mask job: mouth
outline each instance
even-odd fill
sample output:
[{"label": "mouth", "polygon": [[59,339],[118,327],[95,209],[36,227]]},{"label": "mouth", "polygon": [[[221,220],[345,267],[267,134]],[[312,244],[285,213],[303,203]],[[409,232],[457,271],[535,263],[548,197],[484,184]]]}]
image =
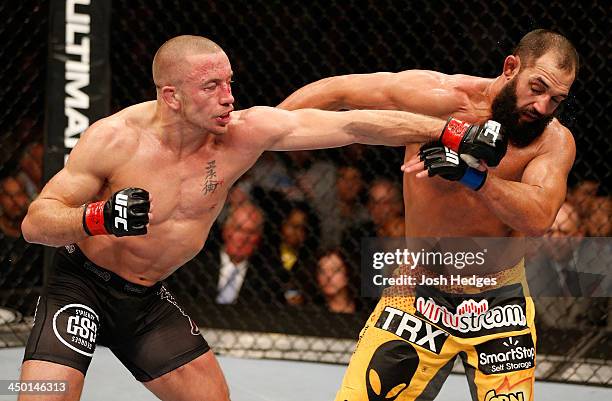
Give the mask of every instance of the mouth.
[{"label": "mouth", "polygon": [[523,111],[521,114],[524,119],[528,121],[532,122],[541,118],[539,115],[534,113],[530,111]]},{"label": "mouth", "polygon": [[222,125],[228,125],[231,120],[231,115],[232,110],[231,110],[226,113],[218,116],[215,119],[217,122],[218,123]]}]

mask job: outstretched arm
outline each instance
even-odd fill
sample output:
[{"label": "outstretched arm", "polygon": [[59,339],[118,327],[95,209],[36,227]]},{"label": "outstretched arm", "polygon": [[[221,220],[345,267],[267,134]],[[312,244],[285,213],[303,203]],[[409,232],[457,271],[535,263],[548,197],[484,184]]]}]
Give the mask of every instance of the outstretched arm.
[{"label": "outstretched arm", "polygon": [[402,110],[445,118],[449,115],[460,111],[465,103],[465,94],[455,89],[458,76],[451,76],[432,71],[416,70],[410,70],[397,73],[382,72],[369,74],[356,74],[331,77],[323,79],[307,85],[299,89],[282,102],[278,107],[289,110],[293,110],[305,108],[314,108],[328,110],[359,109],[375,109]]},{"label": "outstretched arm", "polygon": [[243,112],[240,117],[240,121],[253,136],[262,138],[264,149],[284,151],[328,148],[348,145],[354,143],[395,146],[400,146],[410,143],[420,143],[438,139],[446,123],[444,120],[406,112],[373,110],[358,110],[343,112],[334,112],[311,109],[288,111],[266,107],[256,107]]}]

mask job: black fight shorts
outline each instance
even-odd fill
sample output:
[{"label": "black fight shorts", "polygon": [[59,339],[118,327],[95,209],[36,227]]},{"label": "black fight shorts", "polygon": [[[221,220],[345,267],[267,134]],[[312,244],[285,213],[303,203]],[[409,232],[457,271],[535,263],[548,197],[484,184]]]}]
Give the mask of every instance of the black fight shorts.
[{"label": "black fight shorts", "polygon": [[48,286],[39,299],[35,316],[35,323],[27,344],[24,360],[43,360],[75,368],[85,375],[97,344],[107,346],[139,381],[148,381],[159,377],[191,361],[209,350],[209,346],[200,333],[197,326],[176,302],[162,281],[151,287],[141,286],[127,281],[115,274],[90,262],[76,245],[70,245],[57,251],[54,263],[55,270]]}]

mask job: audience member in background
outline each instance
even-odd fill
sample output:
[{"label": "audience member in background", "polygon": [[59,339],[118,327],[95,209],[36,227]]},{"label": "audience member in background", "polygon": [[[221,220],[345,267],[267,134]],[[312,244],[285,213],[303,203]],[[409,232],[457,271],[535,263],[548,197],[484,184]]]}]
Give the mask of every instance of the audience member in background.
[{"label": "audience member in background", "polygon": [[261,210],[249,203],[242,203],[233,209],[223,224],[222,231],[222,237],[223,245],[219,253],[219,267],[217,271],[216,290],[216,303],[223,304],[235,304],[239,297],[256,295],[258,289],[253,287],[252,276],[257,273],[249,263],[249,260],[257,250],[261,241],[264,219]]},{"label": "audience member in background", "polygon": [[276,274],[286,273],[284,281],[284,295],[286,303],[290,305],[302,305],[311,297],[316,287],[310,267],[315,265],[316,261],[315,257],[318,248],[319,228],[319,220],[307,203],[301,202],[280,202],[277,209],[269,217],[271,222],[280,222],[280,225],[272,226],[265,240],[274,248],[270,251],[273,256],[272,264]]},{"label": "audience member in background", "polygon": [[344,232],[341,243],[342,250],[347,256],[351,265],[360,266],[361,238],[376,237],[385,232],[384,226],[392,221],[397,221],[397,218],[403,216],[403,203],[402,194],[398,185],[387,179],[380,178],[373,181],[370,186],[368,193],[367,207],[370,220],[363,223],[352,226]]},{"label": "audience member in background", "polygon": [[368,212],[364,204],[363,197],[364,189],[365,185],[363,180],[361,171],[356,167],[352,166],[343,166],[338,168],[335,189],[335,196],[333,200],[333,215],[328,218],[321,221],[322,243],[329,247],[335,247],[340,246],[343,234],[348,229],[353,226],[359,226],[365,223],[369,220]]},{"label": "audience member in background", "polygon": [[22,183],[13,177],[6,177],[0,181],[0,230],[6,235],[10,237],[16,238],[21,235],[21,223],[27,212],[28,207],[31,201],[30,197],[28,196]]},{"label": "audience member in background", "polygon": [[536,243],[540,245],[528,260],[527,265],[527,273],[530,289],[540,307],[536,309],[540,321],[548,327],[565,328],[577,327],[586,324],[586,313],[589,303],[587,299],[579,298],[582,294],[577,278],[576,266],[584,233],[583,226],[577,210],[572,204],[566,201],[561,207],[550,229],[544,238]]},{"label": "audience member in background", "polygon": [[384,238],[398,238],[405,237],[405,218],[401,216],[397,216],[390,219],[386,220],[382,227],[377,230],[377,236]]},{"label": "audience member in background", "polygon": [[19,164],[21,170],[17,176],[18,180],[22,183],[28,195],[32,199],[34,199],[42,188],[42,173],[43,153],[44,149],[41,143],[36,142],[28,146],[20,159]]},{"label": "audience member in background", "polygon": [[568,191],[567,197],[567,201],[571,203],[576,209],[581,217],[584,218],[588,215],[591,207],[590,205],[592,200],[596,195],[600,185],[598,182],[591,180],[585,180],[580,182]]},{"label": "audience member in background", "polygon": [[612,198],[609,196],[592,196],[589,201],[589,208],[586,217],[586,227],[587,235],[591,237],[607,237],[612,235]]},{"label": "audience member in background", "polygon": [[326,251],[322,253],[318,260],[316,272],[316,278],[319,291],[329,311],[337,313],[354,313],[356,309],[356,298],[355,294],[357,290],[355,280],[352,279],[353,275],[349,265],[339,249],[335,248]]},{"label": "audience member in background", "polygon": [[244,202],[228,208],[227,217],[219,227],[215,225],[206,246],[206,250],[199,253],[186,269],[181,269],[174,273],[169,280],[179,293],[186,293],[186,299],[205,299],[204,305],[217,304],[247,306],[250,310],[264,305],[285,303],[282,284],[286,281],[286,273],[280,272],[266,260],[266,251],[261,249],[263,242],[264,215],[260,208],[249,202]]}]

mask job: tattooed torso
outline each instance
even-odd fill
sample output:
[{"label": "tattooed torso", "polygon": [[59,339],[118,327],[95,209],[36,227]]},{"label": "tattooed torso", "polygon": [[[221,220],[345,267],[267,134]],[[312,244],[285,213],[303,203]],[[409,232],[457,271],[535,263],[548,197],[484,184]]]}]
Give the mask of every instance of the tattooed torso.
[{"label": "tattooed torso", "polygon": [[152,218],[146,235],[131,237],[98,236],[90,237],[78,244],[86,255],[95,263],[116,273],[131,281],[149,285],[166,277],[196,255],[203,247],[211,227],[222,209],[231,187],[238,178],[253,165],[261,153],[260,147],[249,143],[248,137],[234,129],[206,144],[198,150],[185,155],[179,155],[161,145],[159,139],[147,132],[146,128],[122,133],[138,136],[129,160],[109,178],[103,192],[99,194],[99,199],[106,199],[117,190],[127,187],[139,187],[151,192]]}]

